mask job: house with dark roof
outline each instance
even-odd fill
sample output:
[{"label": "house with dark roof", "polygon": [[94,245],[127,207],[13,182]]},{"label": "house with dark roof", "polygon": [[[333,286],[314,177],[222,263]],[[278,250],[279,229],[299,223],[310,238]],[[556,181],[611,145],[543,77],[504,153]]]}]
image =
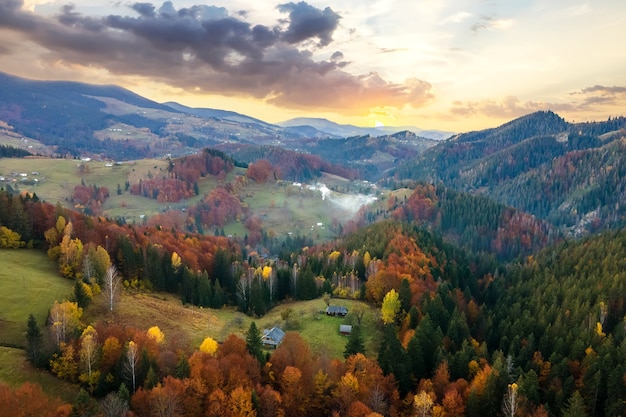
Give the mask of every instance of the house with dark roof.
[{"label": "house with dark roof", "polygon": [[328,315],[338,317],[336,316],[344,317],[348,314],[348,309],[344,306],[328,306],[326,310],[326,314]]},{"label": "house with dark roof", "polygon": [[278,327],[274,327],[271,329],[265,329],[261,338],[263,346],[267,348],[272,348],[276,349],[280,343],[281,343],[285,336],[284,331]]}]

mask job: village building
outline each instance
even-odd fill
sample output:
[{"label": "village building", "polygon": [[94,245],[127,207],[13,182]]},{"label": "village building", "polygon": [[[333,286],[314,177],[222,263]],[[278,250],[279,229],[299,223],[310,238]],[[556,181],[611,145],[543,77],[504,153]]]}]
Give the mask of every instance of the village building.
[{"label": "village building", "polygon": [[340,334],[348,336],[351,334],[352,330],[352,326],[350,325],[340,325],[339,332],[340,330]]},{"label": "village building", "polygon": [[345,317],[348,313],[348,309],[344,306],[328,306],[326,310],[326,314],[330,316],[333,316],[338,317],[336,316]]},{"label": "village building", "polygon": [[280,344],[284,338],[285,334],[283,330],[278,327],[274,327],[271,329],[265,329],[261,338],[263,346],[267,348],[272,348],[276,349]]}]

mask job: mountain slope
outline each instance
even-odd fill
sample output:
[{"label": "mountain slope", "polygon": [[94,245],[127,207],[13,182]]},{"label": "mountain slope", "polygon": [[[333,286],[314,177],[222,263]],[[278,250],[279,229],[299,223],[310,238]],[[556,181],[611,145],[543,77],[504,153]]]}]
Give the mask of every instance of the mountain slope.
[{"label": "mountain slope", "polygon": [[603,227],[617,227],[624,223],[624,216],[618,203],[626,186],[626,179],[620,170],[625,163],[619,139],[623,137],[626,119],[620,118],[597,123],[569,124],[552,112],[539,112],[515,120],[497,128],[463,134],[441,143],[423,153],[417,158],[400,166],[396,172],[396,178],[426,181],[434,183],[441,182],[458,190],[484,194],[498,201],[528,212],[560,226],[574,227],[573,232],[578,233]]},{"label": "mountain slope", "polygon": [[178,112],[191,114],[203,118],[211,118],[227,120],[244,123],[258,124],[275,130],[278,127],[261,120],[235,112],[217,109],[205,108],[194,108],[182,105],[175,102],[165,102],[164,105]]}]

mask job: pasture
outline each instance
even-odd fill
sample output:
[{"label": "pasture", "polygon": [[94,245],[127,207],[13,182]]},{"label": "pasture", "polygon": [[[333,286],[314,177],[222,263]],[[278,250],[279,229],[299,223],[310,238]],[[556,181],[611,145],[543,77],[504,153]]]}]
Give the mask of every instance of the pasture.
[{"label": "pasture", "polygon": [[51,397],[58,397],[68,403],[73,403],[78,392],[78,387],[72,384],[57,378],[53,375],[47,372],[36,369],[31,364],[26,358],[25,351],[20,349],[4,347],[0,347],[0,380],[13,387],[17,387],[27,382],[39,384],[47,395]]},{"label": "pasture", "polygon": [[[107,322],[144,330],[156,325],[164,332],[166,339],[176,340],[179,345],[190,345],[197,349],[204,338],[209,337],[219,341],[224,339],[232,333],[244,338],[251,322],[255,321],[260,330],[275,326],[298,332],[316,354],[338,359],[342,359],[348,338],[339,333],[339,325],[349,323],[352,319],[349,314],[346,318],[332,317],[319,313],[327,307],[321,299],[284,303],[277,306],[261,318],[251,318],[231,308],[214,309],[183,306],[179,297],[168,294],[139,293],[125,289],[119,296],[113,312],[109,311],[103,295],[95,296],[82,321],[89,322],[101,319]],[[360,304],[365,311],[362,323],[363,334],[368,355],[375,355],[381,333],[377,326],[377,311],[365,303],[355,300],[332,299],[331,305],[345,305],[349,310]],[[287,309],[292,309],[292,317],[300,324],[294,329],[286,328],[280,314]]]},{"label": "pasture", "polygon": [[0,345],[5,346],[21,347],[25,346],[25,334],[28,317],[31,312],[35,317],[40,327],[44,328],[49,309],[55,300],[62,301],[69,298],[73,290],[74,282],[63,278],[58,273],[56,264],[49,259],[45,252],[33,250],[17,249],[15,250],[0,250],[0,320]]}]

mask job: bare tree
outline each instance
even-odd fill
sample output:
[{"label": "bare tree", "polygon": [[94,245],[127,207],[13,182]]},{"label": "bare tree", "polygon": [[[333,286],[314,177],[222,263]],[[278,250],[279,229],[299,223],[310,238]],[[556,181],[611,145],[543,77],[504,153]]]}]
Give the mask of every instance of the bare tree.
[{"label": "bare tree", "polygon": [[90,255],[88,254],[84,256],[83,265],[83,280],[88,283],[92,283],[92,278],[94,277],[96,272],[95,267]]},{"label": "bare tree", "polygon": [[125,417],[129,411],[129,407],[127,403],[116,393],[109,393],[104,399],[101,403],[101,410],[104,417]]},{"label": "bare tree", "polygon": [[110,265],[105,274],[105,282],[106,294],[109,298],[110,311],[113,311],[113,304],[115,295],[119,284],[122,278],[117,274],[116,266]]},{"label": "bare tree", "polygon": [[136,377],[137,367],[139,359],[138,348],[136,343],[131,340],[128,344],[126,354],[125,369],[130,375],[132,383],[132,389],[134,393],[136,389]]},{"label": "bare tree", "polygon": [[519,405],[518,394],[518,387],[516,383],[508,384],[508,388],[503,401],[502,410],[505,416],[506,417],[514,417],[518,410]]}]

